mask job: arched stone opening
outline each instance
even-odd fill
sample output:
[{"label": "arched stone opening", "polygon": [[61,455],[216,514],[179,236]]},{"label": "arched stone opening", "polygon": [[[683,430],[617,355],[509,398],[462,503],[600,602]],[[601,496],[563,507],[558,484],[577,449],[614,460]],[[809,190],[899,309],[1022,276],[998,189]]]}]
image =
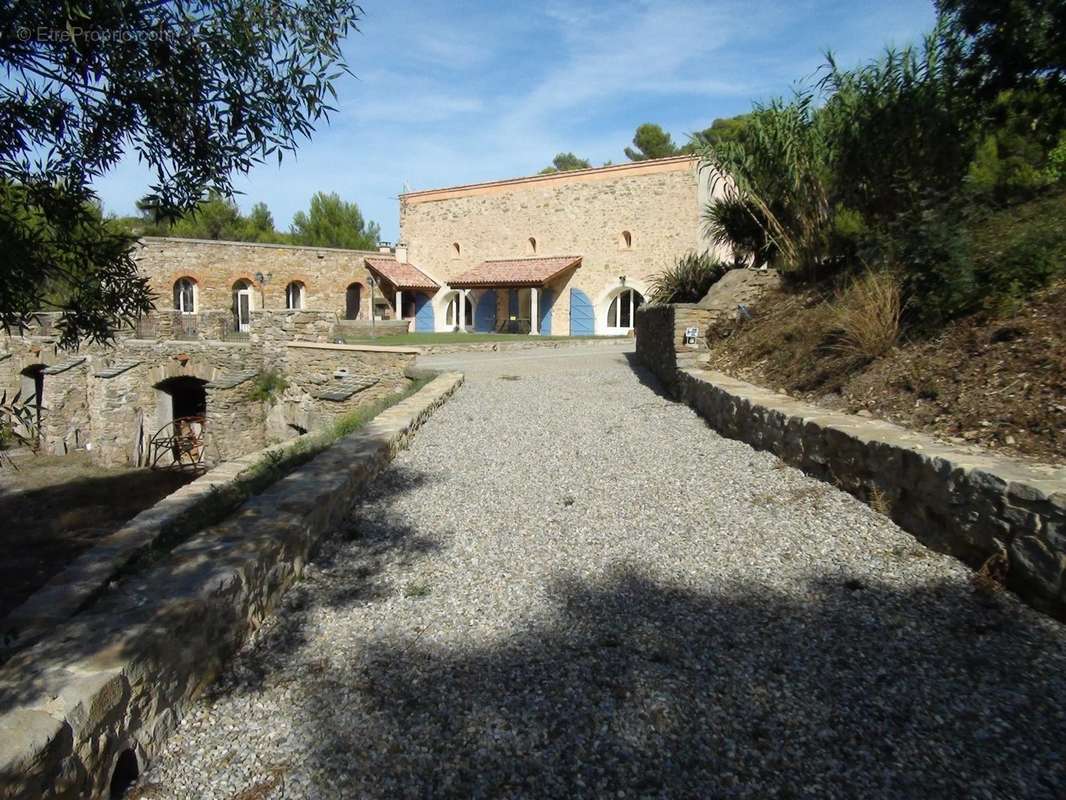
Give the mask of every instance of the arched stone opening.
[{"label": "arched stone opening", "polygon": [[595,332],[600,335],[627,335],[632,333],[635,325],[636,310],[645,302],[648,287],[641,281],[630,280],[624,276],[620,276],[618,282],[601,293],[595,305],[596,311]]},{"label": "arched stone opening", "polygon": [[30,407],[33,412],[34,424],[39,427],[42,415],[44,383],[44,371],[47,365],[40,363],[25,366],[20,373],[20,402]]},{"label": "arched stone opening", "polygon": [[353,282],[347,286],[346,290],[345,311],[345,319],[350,320],[356,320],[360,318],[363,292],[363,288],[361,284],[357,282]]},{"label": "arched stone opening", "polygon": [[150,466],[196,465],[201,462],[204,450],[207,407],[206,381],[192,376],[177,376],[162,380],[154,386],[156,394],[156,406],[154,430],[148,452]]},{"label": "arched stone opening", "polygon": [[139,765],[136,755],[132,749],[128,748],[120,753],[113,771],[109,788],[109,797],[113,800],[119,800],[125,797],[130,788],[135,784],[139,777]]}]

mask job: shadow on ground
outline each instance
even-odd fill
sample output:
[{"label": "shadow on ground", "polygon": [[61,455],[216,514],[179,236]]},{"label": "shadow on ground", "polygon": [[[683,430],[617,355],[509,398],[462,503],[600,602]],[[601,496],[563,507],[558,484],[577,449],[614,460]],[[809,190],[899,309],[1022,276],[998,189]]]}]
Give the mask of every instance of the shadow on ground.
[{"label": "shadow on ground", "polygon": [[19,465],[20,474],[35,471],[60,474],[51,478],[46,475],[28,488],[18,484],[32,480],[27,474],[8,475],[0,490],[0,577],[0,618],[4,617],[79,555],[102,538],[116,531],[136,515],[194,479],[197,474],[159,470],[101,470],[90,465],[77,454],[66,458],[72,461],[85,461],[79,472],[53,458],[25,459]]},{"label": "shadow on ground", "polygon": [[[597,581],[558,575],[549,588],[551,602],[542,622],[518,628],[501,641],[446,646],[431,643],[433,632],[395,645],[368,643],[350,665],[320,660],[314,678],[300,686],[299,753],[292,758],[317,777],[323,797],[1059,797],[1066,782],[1066,712],[1061,701],[1066,682],[1066,640],[1059,625],[1000,597],[977,595],[966,585],[926,585],[911,591],[819,576],[788,594],[757,583],[724,584],[704,592],[656,583],[633,564],[614,564]],[[324,593],[305,607],[375,603],[390,591],[375,584],[374,553],[398,546],[417,558],[431,546],[401,529],[343,550],[325,566],[367,581],[355,594]],[[290,619],[283,635],[262,637],[256,648],[273,664],[320,656],[299,635],[300,621]]]}]

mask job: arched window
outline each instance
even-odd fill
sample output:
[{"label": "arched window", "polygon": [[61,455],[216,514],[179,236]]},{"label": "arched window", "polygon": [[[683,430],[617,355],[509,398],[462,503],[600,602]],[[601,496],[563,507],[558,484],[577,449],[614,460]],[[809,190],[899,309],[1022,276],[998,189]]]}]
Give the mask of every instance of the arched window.
[{"label": "arched window", "polygon": [[624,289],[611,301],[607,315],[607,332],[611,334],[618,334],[627,333],[632,330],[636,312],[642,303],[644,299],[640,293],[632,289]]},{"label": "arched window", "polygon": [[187,276],[179,279],[174,283],[173,294],[174,309],[186,314],[193,314],[196,310],[196,282]]},{"label": "arched window", "polygon": [[[459,310],[458,301],[462,294],[455,294],[449,301],[446,311],[446,326],[458,326],[459,322]],[[473,307],[469,295],[465,295],[465,317],[464,322],[467,327],[473,327],[474,322],[473,313]]]},{"label": "arched window", "polygon": [[[359,318],[361,308],[362,286],[358,283],[351,283],[346,290],[346,299],[345,318],[349,320],[354,320]],[[370,312],[374,313],[373,308]]]},{"label": "arched window", "polygon": [[632,236],[631,231],[625,230],[621,232],[620,239],[620,246],[624,249],[632,249]]},{"label": "arched window", "polygon": [[537,240],[533,237],[529,237],[528,242],[528,250],[529,254],[536,254],[537,250]]},{"label": "arched window", "polygon": [[286,287],[286,308],[292,310],[297,310],[303,308],[304,296],[304,284],[299,281],[292,281]]},{"label": "arched window", "polygon": [[452,254],[454,258],[460,257],[461,253],[461,248],[459,242],[452,242],[452,248],[453,252]]}]

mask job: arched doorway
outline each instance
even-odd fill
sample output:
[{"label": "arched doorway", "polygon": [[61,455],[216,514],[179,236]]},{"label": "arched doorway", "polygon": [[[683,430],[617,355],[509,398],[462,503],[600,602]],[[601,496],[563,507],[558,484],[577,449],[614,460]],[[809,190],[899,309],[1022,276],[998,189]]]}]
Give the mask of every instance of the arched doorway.
[{"label": "arched doorway", "polygon": [[155,431],[149,447],[149,465],[154,467],[177,466],[194,466],[203,462],[207,406],[206,381],[192,376],[178,376],[163,380],[155,385],[157,403],[156,408]]},{"label": "arched doorway", "polygon": [[645,300],[639,291],[629,288],[624,288],[615,295],[608,306],[606,324],[606,334],[611,335],[624,335],[632,332],[635,322],[635,315],[637,310]]},{"label": "arched doorway", "polygon": [[241,279],[233,284],[233,308],[235,320],[235,329],[239,332],[250,332],[252,303],[252,286],[250,281]]},{"label": "arched doorway", "polygon": [[445,316],[445,325],[449,328],[458,327],[460,320],[459,306],[458,304],[461,296],[465,304],[465,316],[463,319],[467,328],[473,327],[475,322],[474,318],[473,307],[469,294],[455,293],[448,301]]},{"label": "arched doorway", "polygon": [[362,286],[358,283],[352,283],[347,287],[346,292],[345,320],[354,320],[359,319],[360,313],[362,293]]},{"label": "arched doorway", "polygon": [[20,373],[20,379],[19,402],[28,409],[30,418],[29,422],[32,428],[25,426],[20,422],[17,426],[19,434],[29,439],[36,439],[40,437],[40,429],[42,417],[43,404],[44,372],[46,365],[42,363],[26,366]]}]

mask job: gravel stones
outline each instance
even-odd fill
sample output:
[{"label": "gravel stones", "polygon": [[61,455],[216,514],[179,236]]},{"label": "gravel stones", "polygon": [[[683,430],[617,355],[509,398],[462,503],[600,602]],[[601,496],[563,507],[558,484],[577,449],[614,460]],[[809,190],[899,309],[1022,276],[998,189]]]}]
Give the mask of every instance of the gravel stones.
[{"label": "gravel stones", "polygon": [[254,789],[261,798],[440,797],[1056,797],[1066,784],[1066,637],[1062,626],[1004,595],[976,594],[963,564],[928,550],[859,501],[738,442],[720,438],[689,409],[661,397],[619,348],[440,357],[430,360],[467,372],[466,386],[430,419],[354,510],[350,519],[173,737],[137,787],[143,798],[232,798]]}]

